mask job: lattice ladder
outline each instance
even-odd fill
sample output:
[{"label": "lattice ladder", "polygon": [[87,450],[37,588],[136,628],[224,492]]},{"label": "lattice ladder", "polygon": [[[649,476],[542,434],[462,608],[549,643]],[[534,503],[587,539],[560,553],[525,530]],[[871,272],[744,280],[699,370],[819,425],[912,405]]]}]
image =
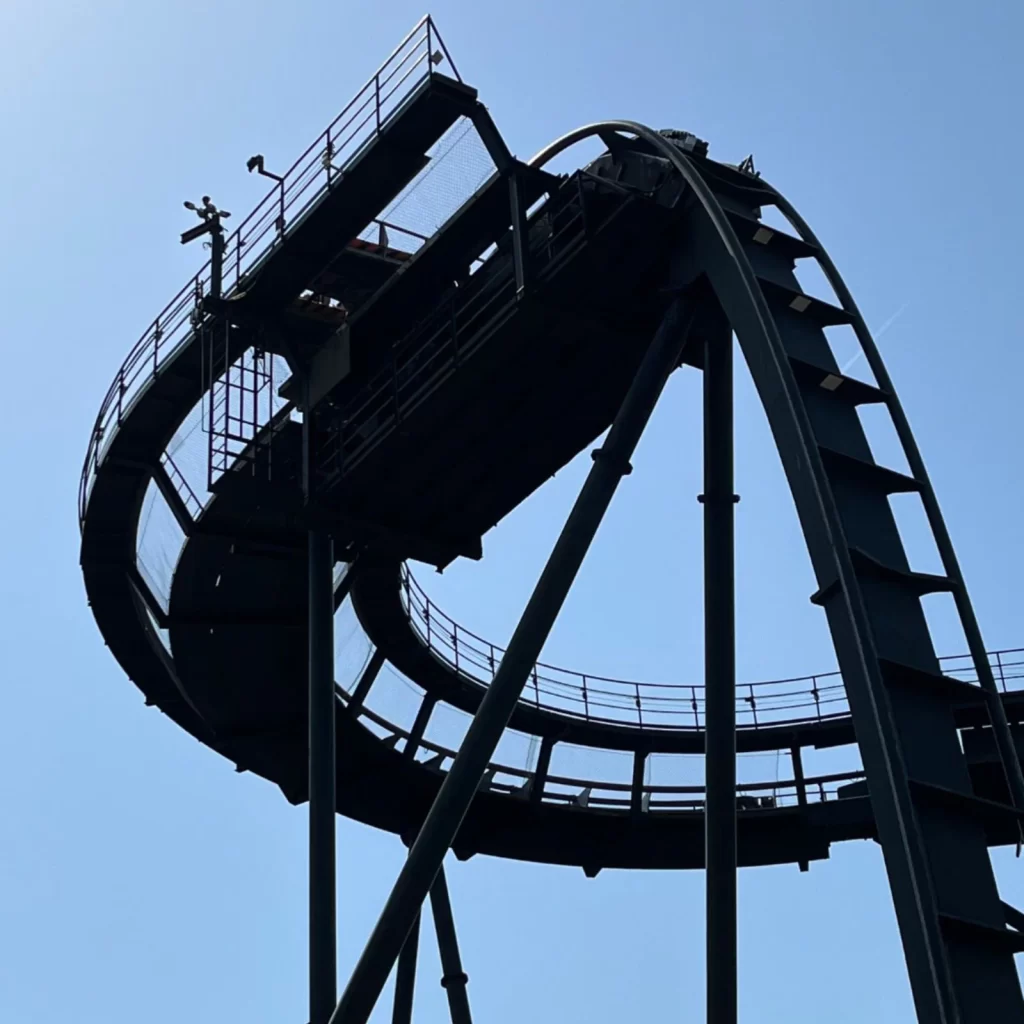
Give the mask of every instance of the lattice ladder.
[{"label": "lattice ladder", "polygon": [[[770,419],[804,528],[820,589],[811,599],[825,609],[847,690],[906,953],[920,1021],[971,1024],[1024,1020],[1024,1004],[1013,955],[1024,948],[1023,917],[1000,900],[988,851],[989,831],[1019,831],[1020,809],[976,796],[952,713],[957,696],[977,700],[978,688],[942,674],[920,599],[938,591],[953,594],[983,684],[991,671],[935,499],[895,395],[861,317],[830,260],[786,201],[762,182],[705,165],[701,169],[742,250],[737,255],[700,206],[693,206],[692,229],[705,238],[706,270],[736,332]],[[921,496],[946,569],[941,576],[911,570],[888,497],[901,492]],[[900,473],[876,463],[857,410],[863,404],[879,404],[890,411],[914,475]],[[841,373],[823,329],[840,323],[854,326],[880,386],[873,386]],[[792,270],[799,259],[818,259],[845,309],[806,296]],[[778,205],[799,229],[799,239],[761,221],[762,206]],[[1002,710],[992,682],[990,705],[996,720]],[[768,346],[756,342],[757,331],[774,336]],[[760,324],[753,322],[751,308],[760,308]],[[1006,764],[1010,781],[1020,767]]]},{"label": "lattice ladder", "polygon": [[271,432],[264,429],[270,421],[278,404],[275,387],[274,361],[271,354],[251,346],[238,353],[241,342],[234,335],[235,329],[225,322],[214,322],[203,327],[204,367],[209,383],[206,399],[206,426],[208,437],[208,486],[212,490],[218,479],[229,471],[270,472]]}]

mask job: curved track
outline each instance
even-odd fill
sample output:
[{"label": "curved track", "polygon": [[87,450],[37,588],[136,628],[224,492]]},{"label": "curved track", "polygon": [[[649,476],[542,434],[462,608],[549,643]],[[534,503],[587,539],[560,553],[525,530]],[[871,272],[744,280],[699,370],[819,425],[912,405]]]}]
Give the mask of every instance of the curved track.
[{"label": "curved track", "polygon": [[[245,487],[224,486],[196,520],[183,522],[188,534],[175,574],[168,615],[173,660],[157,639],[146,603],[146,588],[135,566],[138,514],[155,465],[196,511],[199,504],[164,452],[171,437],[202,392],[197,338],[152,379],[122,420],[97,467],[83,524],[83,564],[93,608],[117,657],[154,704],[240,765],[276,781],[293,801],[305,795],[305,586],[304,529],[298,504],[281,491],[278,508],[263,504],[254,516]],[[398,670],[424,688],[427,705],[439,699],[471,714],[477,709],[485,685],[436,655],[412,625],[409,580],[402,584],[400,562],[383,562],[364,569],[353,586],[353,603],[369,638]],[[376,739],[339,708],[339,724],[351,762],[339,767],[340,811],[395,832],[411,832],[438,787],[440,750],[419,744],[429,769]],[[760,852],[759,841],[741,835],[742,862],[807,861],[826,854],[830,841],[875,834],[864,798],[814,802],[817,779],[810,779],[807,806],[749,808],[742,821],[772,820],[773,840]],[[522,701],[510,726],[520,732],[558,742],[641,753],[700,753],[704,740],[699,727],[659,728],[641,720],[636,726],[594,715],[541,708]],[[502,802],[478,829],[467,823],[461,848],[544,860],[567,848],[565,834],[552,824],[558,814],[570,816],[569,832],[586,812],[598,818],[610,808],[599,799],[585,807],[540,799],[543,785],[534,788],[531,827],[517,820],[513,832],[520,837],[510,851],[496,837],[508,831],[496,824],[508,813],[522,817],[523,789],[535,777],[522,766],[503,766],[523,773],[522,786],[494,793]],[[646,835],[630,855],[599,852],[619,847],[617,822],[606,822],[607,841],[580,843],[587,852],[567,860],[588,866],[653,864],[696,867],[702,864],[699,787],[673,795],[689,821],[665,821],[666,838],[656,845],[675,854],[649,856]],[[850,714],[822,714],[820,698],[805,713],[739,730],[738,749],[752,751],[834,746],[854,741]],[[980,693],[964,693],[957,721],[965,727],[983,721]],[[787,238],[778,246],[786,256],[818,254],[816,247]],[[298,431],[283,432],[280,458],[298,460]],[[637,802],[633,784],[619,779],[618,801],[626,809]],[[393,795],[370,794],[354,777],[375,779],[374,789],[391,779]],[[845,378],[842,383],[862,399],[878,399],[868,386]],[[639,804],[659,809],[658,790],[641,786]],[[585,128],[542,154],[539,163],[590,130]],[[595,779],[573,779],[581,794],[601,787]],[[766,779],[764,789],[776,795],[787,786]],[[475,833],[493,839],[482,844],[469,839]],[[747,223],[733,211],[732,223]]]},{"label": "curved track", "polygon": [[[756,176],[709,160],[696,160],[639,124],[609,121],[565,136],[533,160],[535,169],[582,137],[598,134],[609,144],[611,166],[625,153],[653,162],[662,178],[641,202],[665,203],[665,189],[682,177],[686,199],[672,206],[678,248],[658,285],[699,297],[709,316],[723,313],[735,331],[772,426],[820,586],[813,598],[828,618],[852,715],[811,713],[740,730],[740,749],[793,752],[794,779],[745,788],[774,798],[740,803],[740,863],[806,862],[827,856],[831,841],[881,837],[902,923],[918,920],[925,954],[964,970],[979,970],[976,952],[961,923],[996,934],[1005,927],[986,847],[1019,834],[996,758],[985,754],[970,764],[961,751],[961,734],[1004,714],[962,579],[919,453],[863,319],[819,242],[785,199]],[[82,494],[82,563],[91,606],[112,652],[151,703],[240,767],[273,779],[293,802],[306,794],[306,574],[303,508],[296,488],[253,488],[250,474],[227,472],[207,502],[191,493],[166,453],[170,439],[207,390],[201,331],[187,328],[161,358],[159,325],[152,346],[135,351],[109,395],[87,458]],[[524,696],[510,725],[541,741],[536,767],[493,765],[460,831],[455,851],[575,864],[593,873],[603,867],[700,867],[704,842],[700,790],[644,784],[644,762],[653,752],[697,753],[703,744],[700,727],[645,723],[637,684],[637,723],[602,715],[547,707]],[[452,754],[428,738],[429,715],[439,700],[472,714],[487,686],[458,665],[458,636],[452,636],[453,664],[414,627],[414,603],[398,557],[372,552],[361,554],[353,588],[353,606],[378,654],[361,686],[343,679],[337,706],[339,812],[407,837],[414,833],[434,798]],[[160,607],[138,571],[136,545],[140,508],[154,482],[186,535],[166,610]],[[974,658],[981,689],[941,673],[919,598],[936,592],[952,593]],[[824,780],[802,778],[800,748],[852,743],[856,732],[874,799],[856,785],[828,800]],[[610,784],[552,776],[548,765],[556,742],[632,752],[633,778]],[[920,495],[945,568],[941,577],[911,571],[888,498],[897,492]],[[424,690],[413,727],[398,730],[372,711],[372,674],[383,657]],[[888,409],[907,456],[909,476],[876,463],[857,412],[866,403]],[[867,384],[841,374],[823,329],[849,324],[861,342],[877,383]],[[282,414],[272,429],[276,478],[295,479],[301,456],[300,430]],[[839,297],[838,306],[805,294],[792,269],[799,258],[818,261]],[[1011,957],[984,961],[984,985],[1007,1000],[1017,984]],[[764,223],[761,210],[778,207],[797,230],[792,236]],[[194,314],[185,289],[170,311],[179,326]],[[918,1001],[939,1010],[948,997],[940,983]],[[1024,710],[1013,696],[1005,704],[1016,721]],[[169,650],[157,633],[169,630]]]}]

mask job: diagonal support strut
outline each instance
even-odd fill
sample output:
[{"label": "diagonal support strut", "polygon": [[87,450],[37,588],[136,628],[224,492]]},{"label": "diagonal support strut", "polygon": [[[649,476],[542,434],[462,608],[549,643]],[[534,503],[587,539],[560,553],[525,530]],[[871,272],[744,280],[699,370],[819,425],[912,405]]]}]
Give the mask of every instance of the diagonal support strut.
[{"label": "diagonal support strut", "polygon": [[594,454],[594,463],[520,620],[496,674],[483,699],[452,766],[422,826],[365,948],[329,1024],[366,1024],[395,961],[477,791],[481,779],[621,479],[629,469],[629,461],[671,372],[678,366],[692,320],[692,311],[682,298],[674,298],[670,304],[630,386],[602,448]]},{"label": "diagonal support strut", "polygon": [[441,984],[446,991],[452,1024],[472,1024],[467,991],[468,977],[463,970],[445,872],[442,865],[430,890],[430,899],[443,973]]},{"label": "diagonal support strut", "polygon": [[420,925],[420,915],[417,915],[412,928],[404,943],[398,961],[393,1005],[392,1024],[411,1024],[413,1008]]}]

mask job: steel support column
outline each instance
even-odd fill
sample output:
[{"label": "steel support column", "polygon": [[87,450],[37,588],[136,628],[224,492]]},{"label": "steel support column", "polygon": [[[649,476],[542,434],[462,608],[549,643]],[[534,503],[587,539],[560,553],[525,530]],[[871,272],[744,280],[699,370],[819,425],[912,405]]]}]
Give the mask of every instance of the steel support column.
[{"label": "steel support column", "polygon": [[523,199],[520,177],[513,171],[509,177],[510,210],[512,230],[513,261],[517,295],[522,296],[529,284],[529,229]]},{"label": "steel support column", "polygon": [[727,325],[706,340],[704,352],[704,542],[706,735],[705,770],[707,1018],[709,1024],[737,1024],[737,875],[734,548],[732,332]]},{"label": "steel support column", "polygon": [[420,916],[418,914],[402,948],[397,967],[392,1020],[392,1024],[411,1024],[413,1007],[420,926]]},{"label": "steel support column", "polygon": [[377,647],[373,652],[355,688],[352,692],[348,706],[350,712],[355,715],[360,711],[370,690],[386,660],[384,652]]},{"label": "steel support column", "polygon": [[336,894],[335,831],[336,799],[335,704],[333,656],[334,591],[333,586],[333,541],[328,533],[314,528],[308,535],[309,646],[308,657],[309,679],[309,998],[310,1024],[327,1024],[337,998],[336,938]]},{"label": "steel support column", "polygon": [[467,991],[468,977],[464,972],[459,951],[453,915],[443,866],[438,872],[430,891],[431,912],[434,920],[443,974],[441,983],[447,994],[452,1024],[472,1024]]},{"label": "steel support column", "polygon": [[331,1020],[331,1024],[366,1024],[402,945],[469,808],[484,772],[622,477],[630,471],[629,461],[670,374],[679,363],[691,319],[682,299],[674,299],[670,305],[618,411],[603,447],[593,453],[594,463],[467,734],[414,843],[375,928]]}]

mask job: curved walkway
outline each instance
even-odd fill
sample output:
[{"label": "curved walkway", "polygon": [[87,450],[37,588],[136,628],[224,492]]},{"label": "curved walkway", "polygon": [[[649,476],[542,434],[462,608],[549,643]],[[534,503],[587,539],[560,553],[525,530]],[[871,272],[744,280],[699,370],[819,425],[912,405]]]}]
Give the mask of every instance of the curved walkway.
[{"label": "curved walkway", "polygon": [[[196,514],[165,453],[175,431],[203,396],[207,382],[196,325],[204,320],[200,299],[209,277],[205,269],[179,293],[131,353],[103,403],[87,456],[80,497],[82,563],[90,604],[112,652],[147,698],[189,732],[239,765],[276,782],[293,802],[306,798],[305,563],[301,510],[285,488],[254,494],[243,474],[225,474],[212,501]],[[700,787],[645,785],[642,770],[632,783],[559,777],[539,768],[493,764],[455,847],[463,857],[478,852],[585,867],[700,867],[704,859]],[[577,675],[539,665],[532,689],[516,710],[511,727],[541,739],[543,752],[557,742],[633,752],[639,767],[650,753],[700,753],[703,743],[697,688],[667,688]],[[396,561],[362,565],[353,588],[354,607],[371,640],[396,668],[424,688],[424,722],[436,699],[473,713],[489,681],[480,669],[501,659],[499,651],[440,614]],[[388,722],[339,693],[339,811],[401,835],[416,830],[454,753]],[[795,777],[740,787],[740,861],[747,865],[826,857],[830,842],[874,835],[873,816],[858,773],[803,779]],[[766,691],[767,683],[750,687],[749,720],[739,732],[740,750],[786,750],[854,742],[852,723],[832,682],[820,688],[815,677],[808,688]],[[186,535],[166,612],[158,606],[139,572],[136,550],[139,516],[146,490],[155,479]],[[868,473],[881,490],[893,484],[893,474],[822,447],[816,467],[833,475],[840,494],[843,474]],[[757,292],[755,305],[769,321],[803,296],[768,276],[744,283]],[[955,719],[958,727],[983,722],[982,702],[964,691]],[[284,422],[274,457],[298,460],[297,432]],[[888,578],[912,589],[929,583],[916,575],[884,567]],[[787,387],[814,368],[794,356],[788,358]],[[240,234],[237,280],[262,257],[253,249],[242,254]],[[854,575],[881,571],[853,550]],[[1007,697],[1007,708],[1017,720],[1023,714],[1017,695]],[[159,640],[158,627],[169,629],[171,655]],[[993,830],[990,842],[1013,838]]]}]

